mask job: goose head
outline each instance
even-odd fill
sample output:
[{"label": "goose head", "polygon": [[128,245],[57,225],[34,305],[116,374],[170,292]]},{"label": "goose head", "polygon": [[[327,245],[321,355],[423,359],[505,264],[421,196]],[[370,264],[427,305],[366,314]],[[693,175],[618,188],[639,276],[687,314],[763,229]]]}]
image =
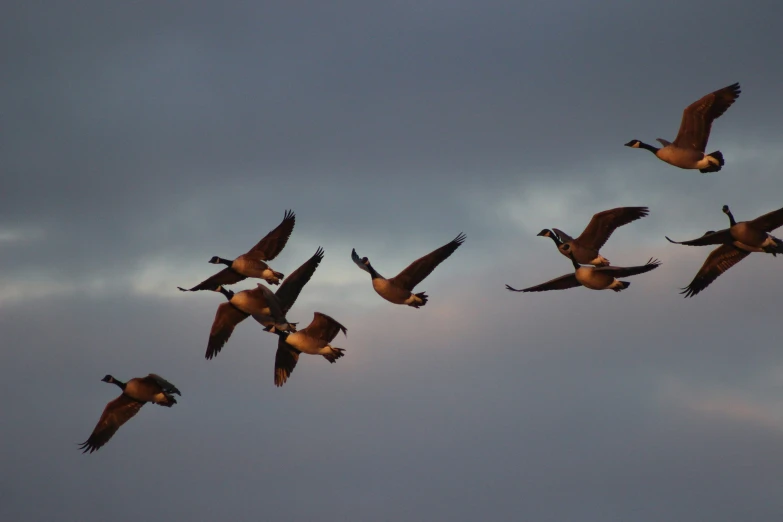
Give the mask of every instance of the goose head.
[{"label": "goose head", "polygon": [[634,139],[624,144],[624,146],[634,148],[640,148],[641,144],[641,141],[637,139]]},{"label": "goose head", "polygon": [[108,374],[101,379],[102,382],[112,383],[115,382],[115,378],[112,375]]},{"label": "goose head", "polygon": [[540,232],[536,235],[538,236],[551,238],[555,243],[555,244],[559,246],[563,243],[562,242],[558,235],[551,230],[547,229],[545,229]]},{"label": "goose head", "polygon": [[369,259],[366,257],[361,257],[361,259],[354,249],[352,249],[351,257],[354,263],[360,268],[365,271],[372,274],[372,268]]}]

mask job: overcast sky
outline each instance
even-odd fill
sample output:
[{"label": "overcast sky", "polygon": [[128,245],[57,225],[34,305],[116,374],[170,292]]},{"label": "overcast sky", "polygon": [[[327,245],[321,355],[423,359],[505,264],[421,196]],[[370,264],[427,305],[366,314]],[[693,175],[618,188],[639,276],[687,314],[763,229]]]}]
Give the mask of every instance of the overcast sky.
[{"label": "overcast sky", "polygon": [[[777,2],[473,1],[379,2],[7,2],[0,21],[0,333],[0,393],[4,398],[0,436],[0,519],[11,521],[263,520],[382,521],[779,521],[783,508],[783,359],[779,337],[783,259],[754,253],[691,300],[680,296],[711,249],[668,244],[727,226],[724,203],[743,221],[783,206],[780,27],[783,10]],[[335,365],[305,354],[283,388],[272,384],[276,338],[249,320],[241,324],[216,360],[203,358],[219,294],[178,292],[215,272],[210,256],[235,257],[279,223],[286,209],[296,211],[296,228],[273,268],[288,274],[322,246],[326,257],[287,317],[306,326],[315,310],[331,315],[349,329],[334,341],[347,352]],[[656,256],[663,266],[638,277],[624,293],[573,290],[535,294],[510,294],[503,286],[529,287],[573,270],[540,230],[555,227],[577,236],[594,213],[614,207],[649,205],[650,216],[619,229],[601,252],[617,266],[639,265]],[[723,151],[727,165],[717,174],[679,170],[623,143],[675,138],[683,108],[706,93],[740,81],[740,99],[713,126],[708,149]],[[183,390],[173,409],[147,405],[96,454],[77,451],[118,389],[99,380],[108,372],[123,380],[157,372]],[[468,238],[418,289],[431,297],[422,309],[391,305],[373,292],[369,277],[349,260],[352,247],[388,277],[461,232]]]}]

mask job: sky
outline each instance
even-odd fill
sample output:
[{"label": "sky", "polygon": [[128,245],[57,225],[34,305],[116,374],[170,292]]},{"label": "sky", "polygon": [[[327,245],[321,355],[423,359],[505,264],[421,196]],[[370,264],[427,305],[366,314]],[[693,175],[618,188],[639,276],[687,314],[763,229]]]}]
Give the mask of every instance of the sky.
[{"label": "sky", "polygon": [[[0,19],[0,145],[0,394],[4,395],[0,451],[0,519],[20,521],[246,520],[403,521],[519,520],[542,521],[778,520],[783,509],[783,355],[777,334],[783,260],[752,254],[691,300],[680,296],[711,249],[668,244],[727,226],[724,203],[743,221],[783,206],[780,48],[780,3],[567,1],[228,2],[8,2]],[[326,257],[287,317],[306,326],[315,310],[333,316],[349,330],[333,342],[347,352],[336,364],[305,354],[282,389],[272,383],[277,338],[246,320],[214,361],[203,357],[220,294],[177,292],[215,273],[208,258],[240,255],[280,222],[286,209],[295,210],[297,227],[272,268],[289,274],[322,246]],[[586,289],[516,295],[503,286],[530,287],[573,270],[540,229],[556,227],[576,237],[594,213],[617,206],[649,206],[651,215],[617,230],[600,252],[618,266],[639,265],[656,256],[663,264],[620,293]],[[675,138],[683,108],[706,93],[739,81],[741,98],[714,124],[708,147],[727,158],[723,171],[705,175],[668,166],[645,152],[622,147],[630,139]],[[95,454],[77,451],[118,389],[99,380],[107,373],[124,380],[152,372],[163,375],[183,392],[173,409],[147,405]],[[467,241],[415,289],[431,296],[422,309],[391,305],[373,292],[369,277],[349,260],[352,247],[388,277],[464,231]]]}]

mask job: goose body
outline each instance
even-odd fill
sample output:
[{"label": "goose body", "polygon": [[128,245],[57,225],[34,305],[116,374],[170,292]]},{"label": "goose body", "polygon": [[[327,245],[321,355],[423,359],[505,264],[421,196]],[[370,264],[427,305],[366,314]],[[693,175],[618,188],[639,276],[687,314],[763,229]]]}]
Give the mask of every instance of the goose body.
[{"label": "goose body", "polygon": [[738,98],[741,92],[739,83],[735,83],[706,95],[690,105],[684,110],[679,131],[673,143],[658,137],[657,141],[663,146],[659,147],[652,146],[637,139],[629,141],[625,146],[644,149],[650,151],[659,159],[671,165],[684,169],[698,169],[701,173],[718,172],[725,163],[722,153],[718,151],[707,154],[705,152],[713,121],[722,115]]},{"label": "goose body", "polygon": [[609,266],[611,262],[598,252],[617,228],[648,215],[649,211],[648,207],[619,207],[594,214],[589,223],[580,236],[574,239],[558,229],[544,229],[537,235],[551,238],[562,255],[569,258],[572,254],[578,263],[597,266]]},{"label": "goose body", "polygon": [[582,266],[570,255],[574,269],[573,273],[564,275],[539,285],[523,289],[518,289],[505,285],[508,290],[516,292],[535,292],[567,289],[582,286],[592,290],[611,290],[619,292],[629,287],[631,282],[618,280],[622,277],[627,277],[648,272],[658,267],[661,263],[657,260],[650,259],[645,265],[630,267],[615,267],[611,266],[591,267]]},{"label": "goose body", "polygon": [[413,289],[422,281],[442,262],[450,256],[464,241],[466,236],[460,233],[454,240],[422,257],[413,262],[395,277],[387,279],[375,270],[367,257],[360,258],[353,248],[351,256],[355,264],[371,275],[373,289],[383,298],[391,303],[419,308],[427,303],[428,297],[425,292],[413,293]]},{"label": "goose body", "polygon": [[163,406],[170,407],[177,403],[174,394],[181,395],[180,391],[172,384],[156,374],[151,374],[142,378],[133,378],[126,382],[120,381],[110,375],[106,375],[101,381],[114,384],[121,388],[122,392],[118,397],[107,404],[98,422],[89,438],[78,446],[84,453],[91,453],[99,449],[108,442],[120,427],[137,413],[142,406],[149,402]]},{"label": "goose body", "polygon": [[347,329],[333,318],[319,312],[315,312],[314,317],[310,324],[305,328],[292,333],[280,331],[274,332],[279,336],[275,362],[275,386],[282,386],[288,379],[298,361],[299,355],[303,353],[322,356],[331,363],[335,363],[339,358],[343,357],[345,349],[334,347],[330,344],[340,331],[347,336]]},{"label": "goose body", "polygon": [[265,280],[269,284],[278,285],[285,275],[274,270],[264,261],[270,261],[276,258],[286,245],[295,224],[295,215],[291,210],[287,210],[280,224],[263,238],[250,250],[232,260],[216,256],[212,257],[208,262],[214,264],[225,264],[226,268],[190,289],[178,287],[182,291],[216,290],[220,286],[230,285],[241,281],[247,278],[257,278]]},{"label": "goose body", "polygon": [[268,288],[259,283],[256,288],[235,293],[220,286],[217,290],[226,297],[227,301],[219,305],[215,315],[209,337],[205,358],[210,360],[218,354],[231,336],[236,325],[251,316],[268,331],[280,330],[284,331],[295,330],[295,325],[288,322],[277,298]]},{"label": "goose body", "polygon": [[737,222],[727,205],[723,205],[722,211],[729,217],[730,227],[719,231],[710,231],[698,238],[691,240],[679,242],[671,240],[667,235],[666,239],[672,243],[691,246],[721,245],[711,252],[694,278],[688,286],[682,289],[682,293],[686,298],[697,295],[722,274],[753,252],[769,253],[774,257],[778,254],[783,254],[783,240],[772,236],[770,232],[783,225],[783,208],[770,212],[750,221]]}]

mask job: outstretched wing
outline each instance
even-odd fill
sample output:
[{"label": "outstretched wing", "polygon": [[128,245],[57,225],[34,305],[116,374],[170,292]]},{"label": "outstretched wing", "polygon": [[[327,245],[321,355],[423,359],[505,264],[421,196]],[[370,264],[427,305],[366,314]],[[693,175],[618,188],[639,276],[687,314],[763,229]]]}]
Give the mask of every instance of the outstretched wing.
[{"label": "outstretched wing", "polygon": [[191,288],[189,290],[181,287],[177,287],[182,291],[189,291],[210,290],[215,291],[220,286],[234,284],[243,280],[247,277],[238,273],[230,267],[227,267],[206,280]]},{"label": "outstretched wing", "polygon": [[594,271],[599,272],[608,273],[616,278],[623,277],[627,277],[648,272],[660,266],[661,262],[656,259],[651,258],[645,265],[629,267],[623,267],[607,266],[595,268]]},{"label": "outstretched wing", "polygon": [[559,290],[577,287],[582,285],[577,280],[575,274],[571,273],[559,277],[539,285],[523,289],[516,289],[508,285],[505,286],[508,290],[516,292],[536,292],[554,290]]},{"label": "outstretched wing", "polygon": [[723,114],[735,101],[741,92],[739,83],[735,83],[704,96],[684,109],[681,125],[676,138],[673,143],[676,147],[691,148],[704,153],[709,138],[712,122]]},{"label": "outstretched wing", "polygon": [[260,260],[269,261],[278,256],[285,246],[291,234],[295,224],[295,215],[293,211],[287,210],[282,221],[276,228],[271,231],[252,248],[247,253]]},{"label": "outstretched wing", "polygon": [[731,244],[725,244],[712,251],[692,281],[687,287],[683,288],[681,294],[685,294],[685,297],[691,297],[696,295],[707,287],[723,273],[749,255],[749,252],[737,248]]},{"label": "outstretched wing", "polygon": [[733,241],[729,228],[715,232],[716,231],[708,231],[701,237],[691,240],[681,242],[673,241],[667,236],[665,236],[670,243],[692,246],[701,246],[732,243]]},{"label": "outstretched wing", "polygon": [[599,250],[604,245],[616,228],[625,225],[648,215],[649,211],[648,207],[620,207],[596,213],[580,236],[577,238],[577,242],[582,245],[592,249]]},{"label": "outstretched wing", "polygon": [[314,317],[310,324],[303,330],[305,334],[311,337],[325,341],[328,343],[332,341],[341,330],[347,337],[347,329],[338,322],[329,316],[319,312],[315,312]]},{"label": "outstretched wing", "polygon": [[275,294],[279,301],[283,313],[286,314],[292,307],[306,283],[310,280],[324,256],[324,251],[320,246],[315,254],[292,273],[282,282]]},{"label": "outstretched wing", "polygon": [[280,387],[286,382],[298,362],[300,351],[290,345],[280,337],[278,340],[278,347],[275,358],[275,376],[274,381],[276,386]]},{"label": "outstretched wing", "polygon": [[782,208],[763,215],[751,221],[751,223],[754,227],[767,232],[770,232],[783,225],[783,208]]},{"label": "outstretched wing", "polygon": [[144,403],[135,400],[122,393],[121,395],[107,404],[98,422],[89,438],[78,447],[85,453],[91,453],[97,450],[107,443],[121,426],[137,413]]},{"label": "outstretched wing", "polygon": [[465,241],[466,237],[464,234],[460,233],[456,238],[447,244],[418,259],[412,263],[396,276],[389,281],[394,285],[412,292],[414,287],[427,277],[437,266],[451,255]]},{"label": "outstretched wing", "polygon": [[146,378],[151,380],[160,386],[163,391],[168,393],[180,395],[181,396],[180,390],[174,385],[160,376],[151,372]]},{"label": "outstretched wing", "polygon": [[208,345],[205,356],[206,359],[211,359],[219,353],[230,337],[236,325],[248,317],[248,314],[244,313],[228,302],[224,302],[219,305],[212,326],[209,337]]}]

